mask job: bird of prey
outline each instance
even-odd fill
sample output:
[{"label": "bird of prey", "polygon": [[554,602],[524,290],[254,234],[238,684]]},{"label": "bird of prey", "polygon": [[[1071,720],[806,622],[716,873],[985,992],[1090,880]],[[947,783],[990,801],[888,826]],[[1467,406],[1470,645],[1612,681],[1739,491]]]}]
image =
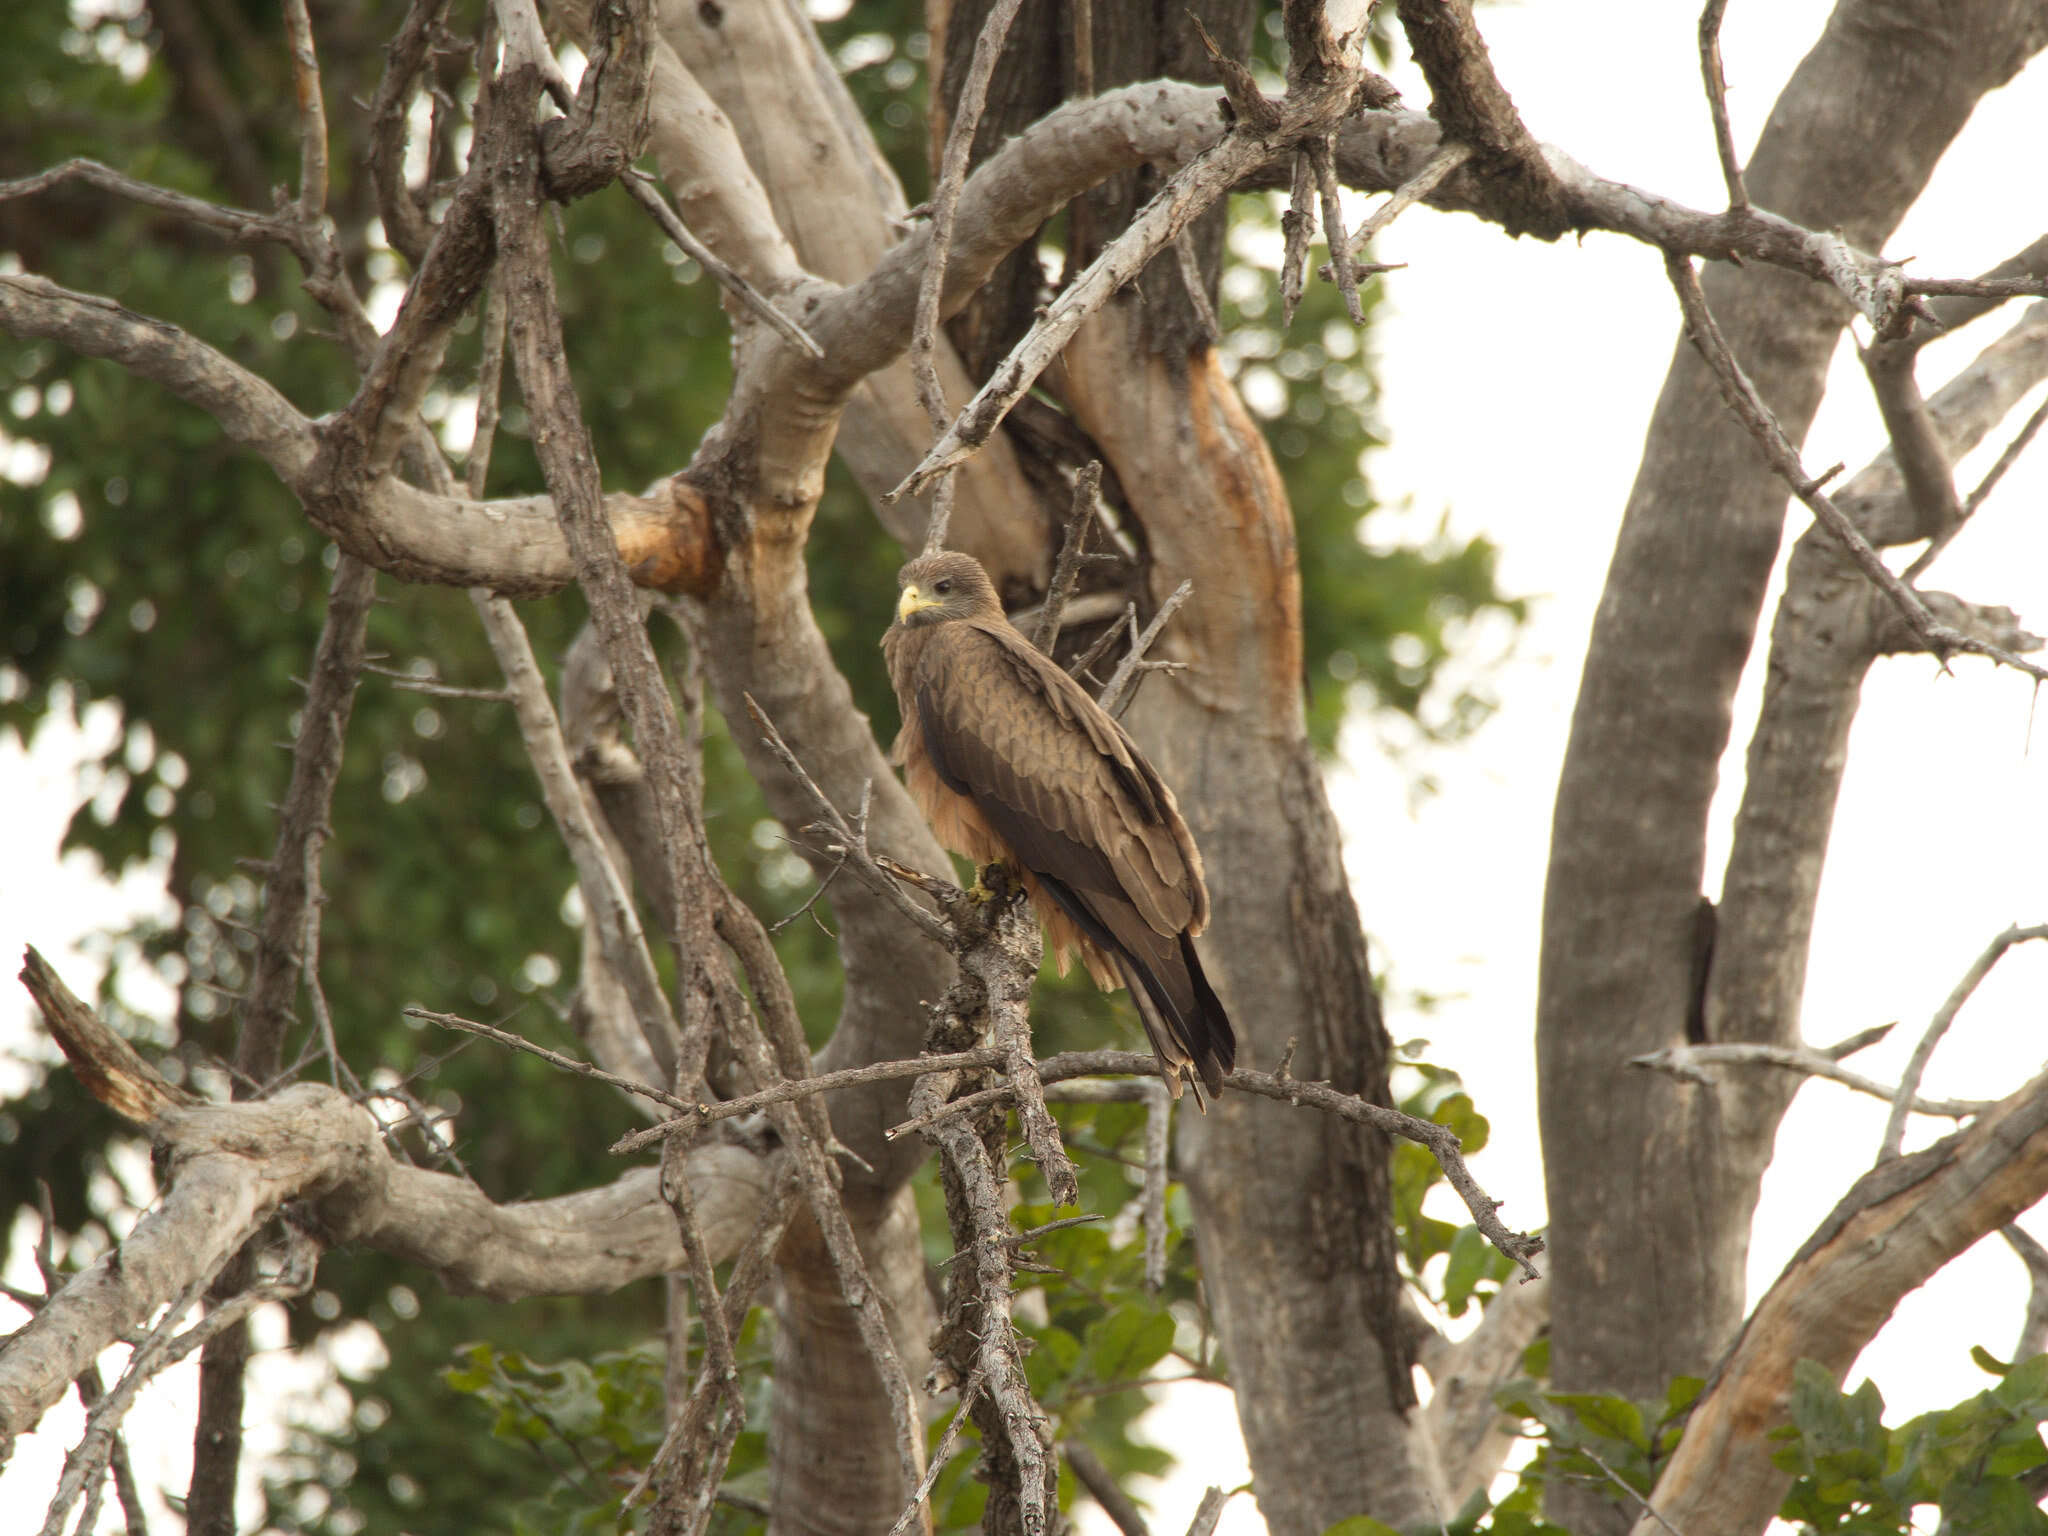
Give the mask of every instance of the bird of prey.
[{"label": "bird of prey", "polygon": [[1168,787],[1122,727],[1073,679],[1008,621],[987,572],[968,554],[944,552],[915,559],[901,570],[897,618],[881,642],[904,723],[894,751],[911,793],[943,844],[980,864],[999,861],[1016,869],[1050,938],[1061,972],[1075,952],[1103,990],[1128,987],[1172,1095],[1198,1080],[1215,1094],[1236,1059],[1235,1033],[1191,943],[1210,915],[1200,855]]}]

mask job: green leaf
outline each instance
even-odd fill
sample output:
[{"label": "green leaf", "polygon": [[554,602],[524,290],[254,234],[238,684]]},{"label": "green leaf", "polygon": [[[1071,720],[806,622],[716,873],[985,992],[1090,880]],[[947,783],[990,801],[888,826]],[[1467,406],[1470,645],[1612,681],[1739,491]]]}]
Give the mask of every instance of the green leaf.
[{"label": "green leaf", "polygon": [[1444,1281],[1443,1304],[1450,1317],[1463,1316],[1477,1282],[1486,1277],[1489,1257],[1494,1251],[1475,1225],[1469,1224],[1459,1230],[1451,1243]]},{"label": "green leaf", "polygon": [[1322,1536],[1401,1536],[1394,1528],[1365,1515],[1355,1515],[1339,1521],[1326,1528]]},{"label": "green leaf", "polygon": [[1649,1443],[1642,1413],[1636,1404],[1617,1394],[1574,1393],[1553,1395],[1553,1400],[1573,1410],[1584,1428],[1608,1439],[1624,1442],[1638,1450],[1648,1451]]},{"label": "green leaf", "polygon": [[1088,1370],[1098,1382],[1109,1384],[1138,1380],[1172,1349],[1175,1326],[1171,1314],[1162,1308],[1129,1301],[1088,1329],[1086,1343]]},{"label": "green leaf", "polygon": [[1981,1345],[1973,1345],[1970,1350],[1970,1357],[1981,1369],[1993,1376],[2002,1377],[2012,1368],[2009,1364],[2002,1362]]},{"label": "green leaf", "polygon": [[2003,1378],[1992,1391],[1993,1397],[2001,1404],[2016,1411],[2048,1400],[2048,1353],[2016,1362],[2003,1374]]},{"label": "green leaf", "polygon": [[1702,1394],[1705,1387],[1705,1378],[1681,1375],[1673,1378],[1667,1388],[1665,1399],[1665,1417],[1667,1421],[1676,1419],[1690,1410]]}]

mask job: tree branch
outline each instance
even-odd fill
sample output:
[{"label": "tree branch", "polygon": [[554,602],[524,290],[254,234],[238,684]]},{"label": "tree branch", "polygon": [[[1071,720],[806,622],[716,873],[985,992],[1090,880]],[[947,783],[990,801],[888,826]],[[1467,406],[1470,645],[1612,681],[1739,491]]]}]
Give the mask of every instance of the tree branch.
[{"label": "tree branch", "polygon": [[2048,925],[2024,928],[2014,924],[1995,937],[1971,966],[1939,1008],[1915,1048],[1901,1076],[1882,1139],[1878,1160],[1881,1164],[1900,1155],[1906,1117],[1930,1058],[1962,1007],[2009,948],[2017,944],[2035,940],[2048,940]]},{"label": "tree branch", "polygon": [[[2048,1074],[2001,1101],[1967,1128],[1921,1152],[1888,1160],[1864,1175],[1809,1238],[1754,1310],[1691,1414],[1684,1437],[1651,1495],[1664,1517],[1683,1532],[1761,1529],[1776,1511],[1791,1477],[1772,1463],[1774,1443],[1762,1431],[1786,1420],[1795,1363],[1811,1358],[1840,1379],[1904,1296],[1977,1240],[2005,1225],[2048,1192]],[[1655,1536],[1656,1522],[1638,1520],[1633,1536]]]},{"label": "tree branch", "polygon": [[2001,647],[1992,645],[1936,620],[1916,593],[1891,572],[1854,524],[1821,490],[1822,480],[1808,476],[1788,438],[1733,358],[1710,313],[1689,260],[1668,256],[1667,269],[1684,308],[1689,334],[1713,370],[1729,406],[1755,438],[1769,465],[1842,543],[1857,566],[1888,596],[1924,645],[1939,657],[1958,650],[1982,654],[2044,682],[2048,680],[2048,671]]},{"label": "tree branch", "polygon": [[[164,1194],[121,1243],[77,1275],[13,1337],[0,1361],[0,1454],[54,1403],[106,1345],[127,1335],[180,1293],[203,1279],[286,1200],[306,1200],[309,1228],[328,1243],[358,1242],[427,1268],[454,1292],[503,1299],[602,1292],[681,1266],[684,1258],[674,1219],[661,1201],[655,1169],[635,1169],[606,1187],[547,1200],[495,1205],[467,1180],[394,1162],[368,1112],[324,1084],[301,1083],[263,1101],[211,1105],[170,1084],[95,1016],[31,949],[21,976],[80,1080],[97,1099],[159,1139],[170,1152]],[[768,1188],[762,1161],[738,1146],[709,1142],[689,1154],[690,1178],[709,1253],[717,1263],[739,1251]]]}]

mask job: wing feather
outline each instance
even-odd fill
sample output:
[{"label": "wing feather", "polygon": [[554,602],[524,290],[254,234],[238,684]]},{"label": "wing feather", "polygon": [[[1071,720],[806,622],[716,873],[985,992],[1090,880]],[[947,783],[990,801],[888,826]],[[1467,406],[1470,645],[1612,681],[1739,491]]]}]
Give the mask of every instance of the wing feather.
[{"label": "wing feather", "polygon": [[927,752],[946,786],[975,800],[1030,868],[1059,880],[1088,905],[1129,903],[1157,936],[1175,936],[1206,918],[1207,900],[1193,843],[1167,789],[1118,725],[1061,669],[1023,642],[976,623],[937,626],[919,657],[913,692]]}]

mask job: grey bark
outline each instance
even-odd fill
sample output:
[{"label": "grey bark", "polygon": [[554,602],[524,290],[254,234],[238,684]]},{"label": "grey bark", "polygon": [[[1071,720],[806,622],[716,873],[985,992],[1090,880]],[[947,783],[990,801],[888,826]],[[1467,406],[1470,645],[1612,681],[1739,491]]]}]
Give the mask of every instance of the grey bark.
[{"label": "grey bark", "polygon": [[[1594,627],[1558,794],[1544,913],[1538,1029],[1540,1111],[1552,1217],[1555,1386],[1653,1396],[1673,1374],[1703,1374],[1740,1323],[1749,1221],[1785,1094],[1761,1082],[1742,1095],[1697,1093],[1662,1077],[1625,1073],[1626,1058],[1684,1040],[1692,928],[1704,871],[1705,828],[1735,689],[1752,644],[1788,498],[1741,427],[1726,415],[1705,366],[1682,343],[1659,400]],[[1747,172],[1755,201],[1813,229],[1839,229],[1853,245],[1879,250],[1982,94],[2007,80],[2041,43],[2048,7],[1997,0],[1947,7],[1847,0],[1781,95]],[[1739,358],[1796,442],[1810,424],[1846,310],[1834,294],[1781,272],[1714,268],[1706,279],[1710,302]],[[1590,1536],[1627,1527],[1628,1515],[1596,1494],[1555,1493],[1552,1514]],[[1766,1018],[1719,1019],[1738,1038],[1785,1038],[1797,1025],[1788,1001]],[[1782,941],[1803,951],[1803,928]],[[1743,920],[1724,910],[1723,933]]]},{"label": "grey bark", "polygon": [[[1297,1036],[1295,1072],[1386,1103],[1388,1045],[1335,825],[1301,715],[1299,588],[1290,508],[1262,437],[1223,378],[1176,261],[1154,261],[1126,298],[1094,317],[1067,351],[1061,395],[1072,425],[1119,481],[1150,558],[1137,597],[1148,611],[1187,576],[1195,591],[1154,654],[1191,663],[1192,672],[1153,677],[1126,720],[1175,788],[1202,850],[1216,912],[1201,948],[1236,1024],[1246,1065],[1271,1065]],[[1398,1327],[1400,1293],[1383,1136],[1233,1094],[1201,1116],[1183,1115],[1182,1170],[1194,1199],[1204,1280],[1227,1355],[1262,1515],[1277,1536],[1313,1533],[1361,1509],[1395,1524],[1432,1521],[1441,1505],[1412,1422],[1408,1347]],[[1095,5],[1093,80],[1104,91],[1144,78],[1214,78],[1191,27],[1160,27],[1150,12],[1132,5]],[[1035,241],[1028,241],[950,327],[965,356],[993,366],[1032,323],[1039,298]],[[1158,177],[1144,168],[1116,175],[1069,206],[1070,268],[1077,271],[1157,191]],[[980,160],[1057,105],[1073,72],[1070,64],[992,96],[976,142]],[[960,78],[986,5],[948,7],[944,87]],[[1199,8],[1224,51],[1245,56],[1257,7],[1219,3]],[[1223,229],[1220,209],[1191,229],[1211,292]],[[1020,25],[1008,48],[1020,59],[1045,46]]]}]

